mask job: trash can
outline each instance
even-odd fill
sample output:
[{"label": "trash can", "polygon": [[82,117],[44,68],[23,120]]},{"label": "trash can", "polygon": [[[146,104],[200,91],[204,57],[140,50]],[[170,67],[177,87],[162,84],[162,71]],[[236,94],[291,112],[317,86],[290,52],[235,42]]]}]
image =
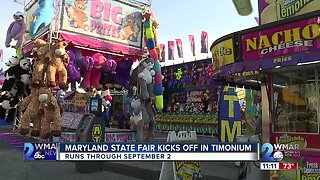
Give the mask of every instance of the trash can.
[{"label": "trash can", "polygon": [[[97,107],[102,105],[101,104],[101,100],[97,99],[93,99],[91,100],[90,101],[90,109],[92,110],[89,114],[85,114],[80,121],[76,130],[76,142],[104,142],[105,136],[105,122],[99,111],[102,109]],[[77,171],[79,172],[86,173],[92,173],[96,172],[103,171],[103,161],[77,161],[75,166]]]}]

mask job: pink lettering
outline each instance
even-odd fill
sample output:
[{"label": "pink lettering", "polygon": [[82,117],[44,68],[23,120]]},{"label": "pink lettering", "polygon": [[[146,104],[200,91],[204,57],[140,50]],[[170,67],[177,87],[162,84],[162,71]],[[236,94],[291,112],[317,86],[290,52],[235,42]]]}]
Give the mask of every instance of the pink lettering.
[{"label": "pink lettering", "polygon": [[96,21],[95,20],[91,20],[90,25],[90,32],[93,32],[96,28],[96,22],[95,24]]},{"label": "pink lettering", "polygon": [[94,18],[100,19],[102,15],[103,7],[103,3],[99,0],[93,0],[95,1],[91,1],[91,4],[90,15],[93,19]]},{"label": "pink lettering", "polygon": [[104,18],[102,18],[106,21],[109,21],[110,14],[111,4],[109,2],[105,2],[104,5]]},{"label": "pink lettering", "polygon": [[122,21],[122,17],[118,15],[122,15],[122,7],[118,6],[114,7],[113,6],[112,11],[111,18],[113,22],[119,25],[121,25]]}]

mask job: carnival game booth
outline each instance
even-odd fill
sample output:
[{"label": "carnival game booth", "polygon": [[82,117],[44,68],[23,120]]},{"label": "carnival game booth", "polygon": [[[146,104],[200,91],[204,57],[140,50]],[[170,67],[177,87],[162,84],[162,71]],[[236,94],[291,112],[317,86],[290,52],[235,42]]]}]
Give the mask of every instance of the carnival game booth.
[{"label": "carnival game booth", "polygon": [[210,58],[202,60],[169,66],[163,67],[163,74],[164,78],[163,82],[164,90],[164,109],[163,113],[158,115],[157,120],[156,129],[164,131],[187,131],[194,130],[199,134],[215,136],[218,132],[217,120],[219,88],[218,84],[213,83],[212,72],[212,67]]},{"label": "carnival game booth", "polygon": [[[143,7],[148,7],[151,5],[137,1],[126,1],[104,0],[90,1],[68,0],[47,0],[43,1],[33,0],[26,7],[26,23],[27,29],[23,46],[24,55],[32,54],[34,44],[36,39],[42,39],[50,43],[61,40],[67,43],[66,51],[70,57],[70,61],[66,68],[68,72],[68,83],[72,86],[68,88],[75,92],[79,86],[86,91],[88,96],[93,96],[87,92],[93,92],[96,90],[109,90],[126,91],[131,88],[129,83],[130,73],[133,67],[134,62],[141,58],[144,53],[145,42],[152,57],[156,62],[158,58],[155,48],[157,47],[156,34],[154,25],[157,21],[153,18],[150,10],[146,10],[142,13]],[[75,128],[80,119],[79,115],[69,114],[69,112],[64,112],[62,117],[66,119],[62,125],[66,125],[69,129]],[[156,71],[156,82],[161,76],[161,71],[159,63],[154,63],[159,66]],[[159,100],[159,94],[162,98],[162,92],[158,93],[157,100]],[[152,28],[145,24],[152,24]],[[69,65],[73,66],[68,70]],[[80,109],[76,107],[76,112]],[[158,86],[162,84],[158,82]],[[100,70],[94,70],[95,68]]]},{"label": "carnival game booth", "polygon": [[[262,108],[262,139],[263,143],[269,142],[272,144],[298,144],[300,149],[291,149],[291,151],[284,151],[284,156],[283,161],[288,162],[298,162],[299,170],[295,171],[282,171],[272,173],[272,177],[282,179],[319,179],[319,174],[315,173],[318,169],[320,161],[320,146],[319,141],[320,137],[319,80],[320,61],[319,28],[320,11],[307,14],[287,20],[284,20],[237,32],[231,34],[220,38],[212,44],[211,48],[214,71],[214,79],[218,81],[230,82],[239,86],[244,85],[261,88]],[[240,135],[240,130],[231,125],[236,121],[230,121],[231,127],[236,128],[228,131]],[[271,159],[268,157],[263,157],[265,162]]]}]

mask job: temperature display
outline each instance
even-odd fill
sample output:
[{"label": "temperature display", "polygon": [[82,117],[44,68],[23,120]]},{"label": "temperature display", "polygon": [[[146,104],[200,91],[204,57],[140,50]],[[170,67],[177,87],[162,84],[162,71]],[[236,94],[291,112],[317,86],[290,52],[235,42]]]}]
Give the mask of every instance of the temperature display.
[{"label": "temperature display", "polygon": [[279,165],[279,170],[297,170],[298,168],[298,163],[296,162],[280,162]]}]

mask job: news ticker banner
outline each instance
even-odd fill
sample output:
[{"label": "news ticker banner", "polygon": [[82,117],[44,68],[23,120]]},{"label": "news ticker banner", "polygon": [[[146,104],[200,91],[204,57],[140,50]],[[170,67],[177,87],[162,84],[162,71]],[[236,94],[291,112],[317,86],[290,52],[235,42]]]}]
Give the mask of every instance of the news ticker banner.
[{"label": "news ticker banner", "polygon": [[259,144],[253,143],[25,143],[24,148],[24,160],[47,160],[70,161],[92,161],[90,160],[99,161],[120,161],[124,160],[139,161],[219,161],[259,161]]}]

